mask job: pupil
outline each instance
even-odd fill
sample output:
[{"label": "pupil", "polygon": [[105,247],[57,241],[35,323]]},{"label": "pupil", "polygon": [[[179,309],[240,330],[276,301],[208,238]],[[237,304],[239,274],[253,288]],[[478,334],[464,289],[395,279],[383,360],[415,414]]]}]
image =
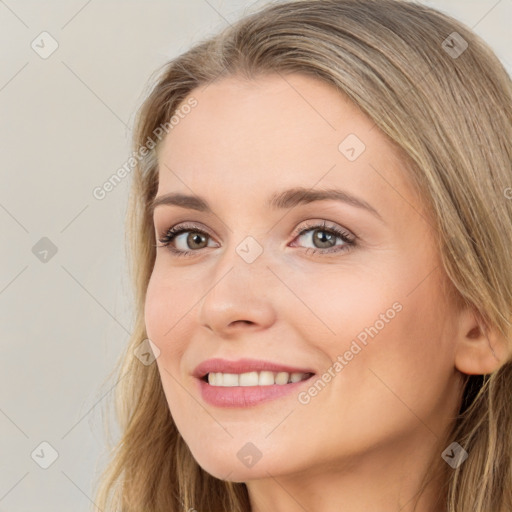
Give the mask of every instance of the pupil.
[{"label": "pupil", "polygon": [[[324,243],[326,242],[324,241],[330,241],[333,237],[333,235],[331,234],[327,234],[326,231],[317,230],[316,233],[317,234],[316,238],[321,244]],[[325,247],[330,247],[333,245],[329,245],[329,244]],[[323,234],[324,236],[320,235]]]},{"label": "pupil", "polygon": [[[188,237],[187,243],[189,243],[189,245],[192,245],[197,242],[198,243],[200,244],[202,239],[204,243],[206,239],[204,236],[196,233],[197,234],[190,234]],[[199,238],[199,241],[197,241],[197,238]]]}]

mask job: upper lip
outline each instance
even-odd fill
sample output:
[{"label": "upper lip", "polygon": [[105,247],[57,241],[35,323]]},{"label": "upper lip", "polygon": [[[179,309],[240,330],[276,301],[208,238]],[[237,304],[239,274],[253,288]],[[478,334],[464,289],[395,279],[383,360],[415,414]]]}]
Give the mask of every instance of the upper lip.
[{"label": "upper lip", "polygon": [[239,374],[255,371],[269,371],[276,372],[299,373],[315,373],[311,370],[306,368],[299,368],[263,360],[249,359],[246,358],[233,361],[220,358],[213,358],[202,362],[194,370],[193,375],[198,378],[202,378],[209,373],[215,372]]}]

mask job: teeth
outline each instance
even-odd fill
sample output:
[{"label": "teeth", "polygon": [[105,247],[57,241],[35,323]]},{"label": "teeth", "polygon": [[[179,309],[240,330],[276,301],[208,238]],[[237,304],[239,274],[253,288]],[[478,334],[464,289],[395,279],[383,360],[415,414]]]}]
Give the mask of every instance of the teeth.
[{"label": "teeth", "polygon": [[275,383],[275,377],[273,372],[267,371],[262,371],[259,374],[258,386],[263,386],[274,385]]},{"label": "teeth", "polygon": [[276,384],[281,385],[298,382],[307,378],[310,374],[302,373],[274,372],[268,371],[263,371],[259,372],[253,371],[241,374],[223,373],[217,372],[208,374],[208,383],[213,386],[225,387],[246,386],[267,386]]},{"label": "teeth", "polygon": [[275,377],[275,383],[280,385],[287,384],[290,376],[289,375],[287,372],[279,372]]}]

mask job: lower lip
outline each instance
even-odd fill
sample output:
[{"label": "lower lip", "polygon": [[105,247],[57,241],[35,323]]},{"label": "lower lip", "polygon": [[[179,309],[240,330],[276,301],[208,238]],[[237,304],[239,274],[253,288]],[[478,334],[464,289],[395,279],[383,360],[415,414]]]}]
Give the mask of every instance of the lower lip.
[{"label": "lower lip", "polygon": [[268,401],[283,397],[297,391],[302,386],[309,382],[314,375],[307,379],[294,383],[280,385],[256,386],[236,386],[232,387],[212,386],[199,378],[200,389],[203,400],[212,405],[220,407],[250,407]]}]

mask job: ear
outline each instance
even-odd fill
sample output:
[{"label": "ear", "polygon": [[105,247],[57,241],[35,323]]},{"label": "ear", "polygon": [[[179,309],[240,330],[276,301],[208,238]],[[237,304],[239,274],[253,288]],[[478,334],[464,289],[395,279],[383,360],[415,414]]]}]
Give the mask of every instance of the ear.
[{"label": "ear", "polygon": [[460,372],[470,375],[482,375],[492,373],[498,369],[511,358],[511,348],[507,340],[498,329],[491,329],[487,327],[481,315],[473,309],[467,307],[458,313],[458,328],[456,332],[455,349],[455,366]]}]

